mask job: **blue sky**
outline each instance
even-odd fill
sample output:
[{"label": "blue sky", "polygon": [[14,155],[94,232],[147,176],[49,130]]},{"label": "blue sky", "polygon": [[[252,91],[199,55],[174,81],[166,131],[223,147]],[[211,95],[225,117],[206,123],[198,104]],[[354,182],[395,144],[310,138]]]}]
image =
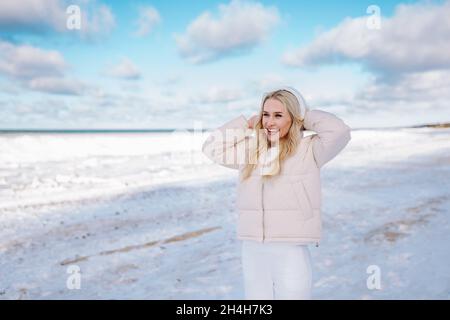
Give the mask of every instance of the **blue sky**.
[{"label": "blue sky", "polygon": [[[406,2],[386,1],[323,1],[319,2],[301,1],[106,1],[22,0],[11,3],[0,3],[0,128],[192,128],[196,121],[204,128],[214,127],[233,117],[243,114],[248,117],[258,111],[261,94],[278,85],[292,85],[302,92],[311,107],[335,113],[343,118],[354,128],[417,124],[450,120],[449,94],[450,80],[450,59],[446,53],[450,52],[449,1]],[[66,7],[76,4],[81,12],[81,29],[68,31]],[[376,5],[381,12],[380,29],[370,29],[366,23],[372,14],[366,12],[369,5]]]}]

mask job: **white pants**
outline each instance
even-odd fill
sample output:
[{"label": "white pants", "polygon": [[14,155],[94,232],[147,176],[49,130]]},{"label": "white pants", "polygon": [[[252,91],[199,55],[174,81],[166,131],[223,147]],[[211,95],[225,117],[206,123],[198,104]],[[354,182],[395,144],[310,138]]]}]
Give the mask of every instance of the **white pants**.
[{"label": "white pants", "polygon": [[295,244],[272,242],[242,241],[242,264],[244,280],[245,295],[245,299],[257,300],[288,299],[311,299],[312,277],[311,257],[308,246]]}]

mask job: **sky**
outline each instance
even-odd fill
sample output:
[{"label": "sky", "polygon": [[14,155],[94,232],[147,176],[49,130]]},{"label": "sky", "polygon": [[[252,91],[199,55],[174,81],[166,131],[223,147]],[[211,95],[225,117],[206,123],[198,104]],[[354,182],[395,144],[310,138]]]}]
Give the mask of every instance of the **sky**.
[{"label": "sky", "polygon": [[213,128],[241,114],[248,118],[259,111],[262,94],[281,85],[293,86],[302,93],[311,109],[318,109],[334,113],[354,128],[401,126],[450,121],[450,1],[319,1],[210,1],[204,0],[176,1],[17,0],[0,2],[0,129],[152,129]]}]

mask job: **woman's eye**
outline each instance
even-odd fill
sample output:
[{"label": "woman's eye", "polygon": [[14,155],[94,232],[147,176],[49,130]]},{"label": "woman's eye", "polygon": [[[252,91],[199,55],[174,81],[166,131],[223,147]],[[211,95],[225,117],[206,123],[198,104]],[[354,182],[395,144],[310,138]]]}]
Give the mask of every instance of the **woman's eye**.
[{"label": "woman's eye", "polygon": [[281,115],[276,115],[276,117],[281,117]]}]

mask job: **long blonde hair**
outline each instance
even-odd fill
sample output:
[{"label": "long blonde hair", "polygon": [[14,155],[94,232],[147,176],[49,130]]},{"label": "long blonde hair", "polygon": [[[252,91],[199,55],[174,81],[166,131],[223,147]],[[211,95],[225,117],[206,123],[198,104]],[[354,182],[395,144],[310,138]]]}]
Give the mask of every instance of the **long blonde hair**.
[{"label": "long blonde hair", "polygon": [[253,127],[256,133],[254,143],[250,145],[249,152],[249,162],[244,166],[241,177],[243,181],[248,178],[257,166],[259,157],[269,149],[269,143],[263,129],[262,117],[264,109],[264,103],[269,99],[275,99],[279,101],[285,106],[292,121],[291,125],[286,135],[280,139],[278,146],[278,155],[276,163],[272,171],[265,174],[263,174],[263,178],[269,178],[272,176],[279,174],[283,160],[287,158],[295,152],[300,142],[302,136],[300,133],[303,127],[303,120],[300,113],[300,106],[298,100],[291,92],[284,90],[276,90],[266,94],[262,101],[258,120]]}]

